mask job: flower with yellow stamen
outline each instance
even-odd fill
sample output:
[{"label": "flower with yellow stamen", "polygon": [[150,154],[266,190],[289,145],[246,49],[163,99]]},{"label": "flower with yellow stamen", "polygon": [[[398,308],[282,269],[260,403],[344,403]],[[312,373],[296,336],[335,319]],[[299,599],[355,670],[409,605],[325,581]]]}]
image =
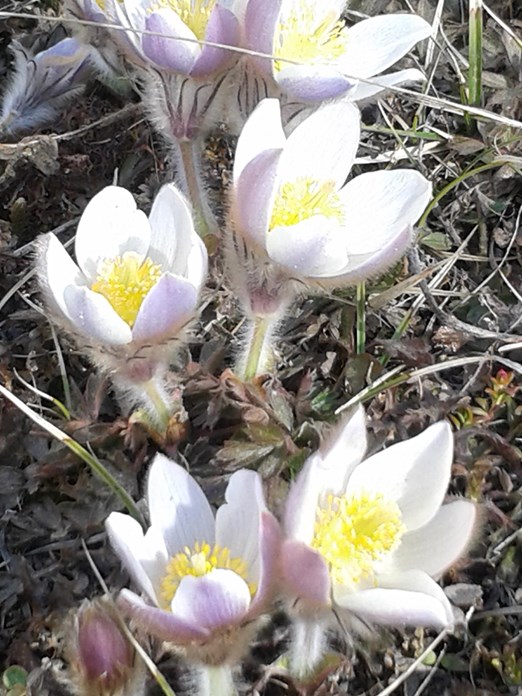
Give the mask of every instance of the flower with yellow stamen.
[{"label": "flower with yellow stamen", "polygon": [[[387,86],[423,79],[422,73],[414,68],[379,76],[403,56],[418,42],[431,35],[431,26],[419,16],[410,14],[391,14],[374,17],[361,21],[351,27],[347,27],[342,16],[346,0],[248,0],[244,18],[244,33],[247,48],[267,58],[252,54],[248,59],[256,74],[260,74],[268,83],[273,82],[290,102],[312,103],[345,95],[352,100],[362,99],[377,93]],[[358,80],[375,78],[382,86],[368,84]]]},{"label": "flower with yellow stamen", "polygon": [[149,218],[137,209],[133,196],[126,190],[117,186],[106,187],[88,204],[80,220],[75,241],[76,265],[54,234],[42,237],[38,266],[40,282],[48,305],[58,321],[93,352],[102,352],[111,372],[119,373],[132,355],[139,353],[141,365],[130,381],[147,381],[156,364],[170,358],[169,343],[175,339],[196,313],[199,291],[206,276],[207,256],[205,247],[194,229],[190,211],[183,197],[173,185],[165,185],[155,199]]},{"label": "flower with yellow stamen", "polygon": [[364,460],[366,445],[364,412],[359,408],[324,448],[308,460],[291,489],[285,512],[285,529],[287,537],[282,550],[282,567],[287,589],[302,614],[328,612],[333,605],[338,615],[354,614],[365,621],[386,624],[406,624],[441,627],[452,623],[453,615],[447,597],[432,577],[438,577],[464,553],[470,542],[476,523],[476,507],[470,501],[458,500],[442,505],[450,477],[453,452],[453,441],[450,426],[444,422],[436,423],[416,437],[394,445]]},{"label": "flower with yellow stamen", "polygon": [[190,644],[193,651],[199,646],[220,645],[219,651],[223,653],[223,634],[236,636],[235,651],[246,649],[248,641],[241,641],[241,630],[264,611],[272,595],[280,541],[278,524],[265,507],[260,477],[253,471],[240,470],[231,476],[225,495],[225,504],[219,508],[215,517],[201,488],[181,466],[161,455],[156,455],[150,470],[147,494],[151,525],[145,535],[137,522],[128,515],[113,512],[107,520],[106,525],[112,546],[130,573],[138,588],[147,598],[146,603],[129,590],[122,590],[119,603],[122,609],[149,632],[161,639],[180,645]]}]

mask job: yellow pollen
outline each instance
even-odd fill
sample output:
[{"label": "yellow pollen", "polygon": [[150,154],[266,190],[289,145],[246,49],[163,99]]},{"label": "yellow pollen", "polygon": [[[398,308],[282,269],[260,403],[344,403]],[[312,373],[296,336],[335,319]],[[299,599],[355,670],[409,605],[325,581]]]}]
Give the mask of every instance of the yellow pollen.
[{"label": "yellow pollen", "polygon": [[175,12],[188,28],[193,32],[197,39],[202,40],[205,38],[208,22],[217,0],[158,0],[149,7],[148,12],[151,13],[160,8],[166,8]]},{"label": "yellow pollen", "polygon": [[269,225],[269,230],[282,226],[291,226],[317,215],[321,215],[330,218],[337,218],[341,224],[344,219],[344,209],[336,190],[335,181],[321,181],[315,180],[310,177],[301,177],[293,181],[282,184],[276,196]]},{"label": "yellow pollen", "polygon": [[252,597],[257,589],[256,584],[248,581],[248,569],[246,563],[240,558],[231,558],[230,550],[226,547],[221,547],[217,545],[211,546],[205,542],[196,542],[193,548],[186,547],[170,559],[167,565],[166,573],[161,583],[160,595],[166,608],[169,607],[182,579],[187,576],[203,577],[215,569],[227,569],[233,571],[247,582]]},{"label": "yellow pollen", "polygon": [[354,588],[362,582],[373,583],[376,563],[397,547],[405,531],[399,507],[394,501],[387,499],[381,494],[371,494],[363,493],[356,496],[345,496],[341,497],[330,495],[317,511],[312,545],[323,557],[329,566],[333,582]]},{"label": "yellow pollen", "polygon": [[274,67],[277,72],[292,64],[276,59],[281,58],[306,64],[323,64],[335,61],[342,55],[345,49],[347,31],[344,23],[334,14],[318,17],[317,0],[301,0],[301,3],[295,3],[290,13],[282,17],[275,33],[273,51],[275,58]]},{"label": "yellow pollen", "polygon": [[98,275],[91,289],[105,297],[110,303],[119,316],[132,327],[135,321],[144,298],[161,277],[162,273],[159,265],[153,263],[150,258],[143,258],[134,252],[125,252],[122,256],[111,259],[105,259],[98,265]]}]

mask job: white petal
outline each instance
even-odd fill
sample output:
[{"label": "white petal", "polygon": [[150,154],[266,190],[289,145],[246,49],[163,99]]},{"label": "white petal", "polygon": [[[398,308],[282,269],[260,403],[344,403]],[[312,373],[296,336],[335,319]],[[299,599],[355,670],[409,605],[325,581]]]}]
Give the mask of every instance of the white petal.
[{"label": "white petal", "polygon": [[64,247],[54,234],[50,233],[42,238],[43,245],[41,261],[39,256],[37,260],[40,279],[42,285],[50,294],[52,300],[56,303],[63,314],[69,317],[66,303],[64,298],[65,290],[69,285],[85,284],[85,278]]},{"label": "white petal", "polygon": [[338,220],[317,215],[304,220],[294,225],[276,227],[270,230],[266,237],[266,250],[271,259],[280,265],[301,276],[308,277],[335,275],[347,264],[348,258],[346,251],[345,233]]},{"label": "white petal", "polygon": [[[164,572],[166,560],[164,549],[162,543],[158,547],[153,543],[155,539],[148,534],[146,538],[139,523],[129,515],[114,512],[109,515],[105,523],[106,530],[112,547],[140,590],[146,594],[150,600],[157,604],[157,599],[152,578],[160,577]],[[144,567],[143,562],[147,565],[147,572]]]},{"label": "white petal", "polygon": [[[150,244],[147,255],[156,263],[161,264],[163,271],[172,272],[182,276],[185,266],[191,243],[191,234],[193,230],[192,218],[187,204],[182,196],[173,184],[167,184],[162,187],[155,198],[149,217],[151,231]],[[176,271],[172,270],[176,267]]]},{"label": "white petal", "polygon": [[207,249],[204,243],[195,231],[192,241],[193,244],[189,252],[185,274],[188,281],[199,291],[203,285],[206,279],[208,270],[208,258]]},{"label": "white petal", "polygon": [[313,537],[316,513],[319,498],[323,495],[329,493],[340,495],[344,492],[348,478],[363,456],[367,446],[364,408],[356,408],[346,421],[332,434],[318,452],[309,458],[290,489],[285,509],[285,529],[287,537],[310,543]]},{"label": "white petal", "polygon": [[392,555],[390,560],[393,568],[399,571],[404,571],[414,569],[422,570],[432,576],[438,576],[459,559],[465,552],[471,541],[476,524],[477,513],[475,505],[471,501],[459,500],[442,506],[433,518],[425,525],[405,535],[396,551]]},{"label": "white petal", "polygon": [[238,557],[245,561],[249,569],[249,573],[253,581],[257,583],[259,570],[259,561],[260,513],[266,509],[261,480],[256,472],[244,469],[234,473],[231,477],[225,493],[225,503],[218,509],[216,517],[216,543],[229,549],[232,557]]},{"label": "white petal", "polygon": [[379,75],[375,77],[368,82],[359,82],[355,88],[349,93],[349,99],[354,102],[361,101],[373,97],[389,88],[411,82],[421,82],[426,80],[426,76],[419,70],[415,68],[409,68],[403,70],[383,75]]},{"label": "white petal", "polygon": [[351,592],[339,586],[333,588],[334,599],[337,604],[350,612],[372,623],[396,626],[406,625],[442,628],[451,625],[453,621],[451,606],[441,588],[426,574],[420,571],[411,571],[404,573],[378,578],[378,587],[356,592]]},{"label": "white petal", "polygon": [[193,478],[178,464],[162,455],[157,454],[150,468],[147,487],[147,495],[151,525],[160,529],[169,555],[173,556],[186,546],[193,548],[196,542],[213,545],[215,540],[215,526],[213,513],[203,491]]},{"label": "white petal", "polygon": [[281,149],[285,146],[286,140],[282,126],[279,100],[270,98],[261,101],[246,122],[239,137],[234,159],[233,176],[234,181],[237,181],[245,166],[261,153],[267,150]]},{"label": "white petal", "polygon": [[389,14],[374,17],[361,21],[348,30],[345,51],[340,63],[349,77],[356,78],[370,77],[378,74],[392,65],[409,51],[415,44],[431,35],[432,30],[430,25],[419,16],[410,14]]},{"label": "white petal", "polygon": [[105,297],[85,287],[69,285],[64,292],[64,301],[67,309],[67,313],[71,320],[85,336],[98,342],[110,345],[124,345],[131,342],[132,334],[129,325],[119,316]]},{"label": "white petal", "polygon": [[298,125],[289,137],[279,164],[278,175],[280,182],[292,181],[299,177],[309,177],[314,180],[335,182],[336,188],[340,188],[345,181],[351,168],[359,144],[360,126],[360,117],[358,109],[352,103],[340,101],[322,107]]},{"label": "white petal", "polygon": [[419,173],[413,170],[397,169],[399,170],[369,172],[356,177],[349,182],[339,193],[345,207],[345,223],[347,230],[346,235],[348,254],[359,255],[377,251],[390,239],[405,229],[414,225],[426,207],[431,197],[431,183]]},{"label": "white petal", "polygon": [[433,425],[415,437],[393,445],[365,460],[354,470],[348,482],[347,493],[356,495],[361,491],[381,493],[388,499],[396,501],[402,513],[402,520],[408,530],[414,530],[431,520],[441,505],[449,483],[453,453],[453,436],[449,425],[442,421]]},{"label": "white petal", "polygon": [[81,217],[76,234],[75,247],[76,257],[79,265],[87,277],[93,281],[96,276],[98,263],[102,259],[118,257],[126,251],[133,251],[144,256],[149,246],[150,238],[150,227],[146,215],[141,211],[137,210],[135,201],[131,193],[122,187],[108,186],[92,198]]}]

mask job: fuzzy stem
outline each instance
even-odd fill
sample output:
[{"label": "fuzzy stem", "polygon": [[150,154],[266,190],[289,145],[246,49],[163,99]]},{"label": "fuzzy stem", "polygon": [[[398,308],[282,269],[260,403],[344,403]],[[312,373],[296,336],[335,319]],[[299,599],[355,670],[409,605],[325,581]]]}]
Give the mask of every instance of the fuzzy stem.
[{"label": "fuzzy stem", "polygon": [[250,329],[244,358],[242,361],[243,369],[241,375],[244,381],[250,381],[267,369],[268,364],[272,354],[270,343],[271,334],[275,322],[273,316],[258,316],[254,316]]},{"label": "fuzzy stem", "polygon": [[295,618],[293,626],[293,638],[290,649],[290,656],[289,665],[291,674],[296,677],[299,681],[306,681],[306,679],[311,677],[319,666],[326,650],[326,637],[323,623],[320,621],[309,621]]},{"label": "fuzzy stem", "polygon": [[366,326],[365,306],[366,302],[365,282],[363,281],[357,284],[356,291],[356,352],[358,355],[365,352]]},{"label": "fuzzy stem", "polygon": [[166,431],[170,420],[171,412],[169,407],[162,395],[155,378],[152,379],[142,384],[142,387],[153,409],[155,419],[162,432]]},{"label": "fuzzy stem", "polygon": [[217,666],[202,665],[199,669],[199,688],[198,692],[199,696],[237,696],[237,690],[234,684],[231,667],[228,665],[224,664]]},{"label": "fuzzy stem", "polygon": [[176,175],[177,183],[188,198],[193,208],[195,226],[197,231],[202,238],[209,234],[218,234],[218,224],[208,202],[202,174],[202,140],[198,138],[190,139],[181,139],[175,141],[177,165]]}]

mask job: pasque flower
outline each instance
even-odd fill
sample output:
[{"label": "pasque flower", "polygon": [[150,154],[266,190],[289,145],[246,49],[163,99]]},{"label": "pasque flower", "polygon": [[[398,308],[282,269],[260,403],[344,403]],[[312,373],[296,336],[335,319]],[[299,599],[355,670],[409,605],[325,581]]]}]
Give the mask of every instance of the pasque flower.
[{"label": "pasque flower", "polygon": [[287,538],[282,547],[282,567],[288,593],[295,599],[297,611],[305,616],[323,612],[334,606],[338,613],[357,617],[369,623],[444,627],[454,622],[451,607],[444,593],[434,579],[457,561],[469,546],[476,524],[476,506],[469,501],[460,498],[443,504],[450,478],[453,450],[453,439],[449,424],[442,422],[436,423],[417,436],[394,445],[364,460],[366,437],[363,409],[356,411],[332,441],[308,460],[291,488],[285,512],[285,530]]},{"label": "pasque flower", "polygon": [[144,630],[165,641],[182,646],[195,661],[217,665],[233,658],[247,649],[248,638],[244,634],[252,629],[252,621],[265,610],[272,595],[274,572],[280,541],[278,523],[265,507],[260,476],[254,471],[241,470],[231,476],[225,495],[225,503],[218,510],[215,518],[207,499],[198,484],[182,467],[159,453],[153,461],[148,478],[147,495],[151,525],[144,536],[141,526],[130,516],[114,512],[107,519],[106,526],[112,546],[131,575],[144,600],[129,590],[122,590],[119,596],[119,606]]},{"label": "pasque flower", "polygon": [[206,249],[194,229],[189,208],[184,198],[172,184],[162,187],[154,202],[149,217],[137,209],[133,196],[126,189],[116,186],[108,186],[95,196],[87,206],[79,222],[75,242],[76,265],[56,236],[50,233],[42,237],[37,261],[40,281],[48,305],[58,322],[65,326],[87,348],[98,364],[126,377],[131,381],[142,382],[152,378],[158,363],[168,360],[173,343],[196,313],[199,291],[206,277],[207,263]]},{"label": "pasque flower", "polygon": [[261,102],[247,121],[239,138],[234,162],[231,213],[231,224],[236,236],[241,237],[259,267],[269,261],[290,277],[322,285],[337,286],[358,282],[388,267],[402,256],[413,239],[413,226],[431,198],[431,185],[418,171],[403,169],[371,172],[360,175],[346,183],[359,144],[360,118],[357,108],[346,102],[325,105],[302,122],[287,138],[282,127],[279,102],[273,98]]},{"label": "pasque flower", "polygon": [[[302,102],[317,102],[346,95],[353,100],[364,98],[380,91],[379,87],[367,87],[358,80],[377,76],[400,59],[418,42],[431,34],[431,26],[419,16],[408,14],[389,14],[366,19],[348,28],[340,17],[345,5],[345,0],[249,0],[244,19],[245,47],[267,55],[271,58],[254,57],[250,59],[261,74],[271,83],[275,83],[284,95]],[[382,83],[388,86],[423,77],[419,70],[405,70],[383,76]]]},{"label": "pasque flower", "polygon": [[173,0],[169,2],[152,0],[110,0],[110,11],[114,22],[128,31],[114,31],[115,40],[126,39],[122,45],[131,61],[137,59],[140,64],[144,63],[161,70],[170,71],[197,78],[207,76],[224,69],[237,58],[234,52],[206,44],[210,43],[234,46],[238,44],[240,28],[237,17],[219,0]]},{"label": "pasque flower", "polygon": [[79,43],[76,39],[66,38],[46,49],[34,53],[15,41],[12,46],[15,60],[15,64],[11,79],[2,97],[0,112],[0,133],[4,132],[10,135],[15,135],[33,130],[51,123],[58,113],[73,99],[81,94],[91,73],[95,54],[93,50]]}]

